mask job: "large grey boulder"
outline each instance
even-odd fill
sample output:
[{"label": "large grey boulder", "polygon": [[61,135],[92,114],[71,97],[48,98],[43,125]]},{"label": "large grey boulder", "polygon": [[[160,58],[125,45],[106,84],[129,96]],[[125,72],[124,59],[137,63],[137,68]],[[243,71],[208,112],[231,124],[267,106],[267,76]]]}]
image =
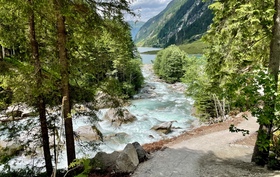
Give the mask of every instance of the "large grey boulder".
[{"label": "large grey boulder", "polygon": [[138,142],[135,142],[131,144],[134,146],[134,147],[137,153],[138,157],[138,159],[140,163],[146,161],[148,159],[148,155],[147,153],[143,148]]},{"label": "large grey boulder", "polygon": [[101,132],[97,127],[96,125],[92,126],[86,125],[87,126],[82,126],[80,127],[76,130],[75,131],[76,135],[78,136],[79,140],[86,141],[103,141],[103,136]]},{"label": "large grey boulder", "polygon": [[110,108],[105,114],[103,118],[105,120],[109,120],[107,121],[113,122],[111,123],[119,126],[123,123],[130,123],[135,121],[136,119],[137,118],[126,109],[124,108]]},{"label": "large grey boulder", "polygon": [[132,144],[127,144],[125,148],[119,155],[116,161],[116,171],[119,173],[129,173],[134,172],[134,171],[137,167],[139,163],[138,155],[137,154],[136,150]]},{"label": "large grey boulder", "polygon": [[117,133],[111,134],[104,136],[104,140],[107,141],[109,141],[111,143],[118,144],[123,143],[128,139],[130,138],[130,135],[124,132],[121,132]]},{"label": "large grey boulder", "polygon": [[104,152],[98,152],[95,157],[91,160],[91,166],[93,166],[94,170],[99,170],[103,171],[110,172],[116,171],[116,161],[118,157],[120,154],[120,152],[115,151],[112,153],[108,154]]},{"label": "large grey boulder", "polygon": [[96,109],[113,108],[119,107],[119,106],[124,103],[123,102],[122,100],[116,97],[112,96],[107,93],[100,91],[95,95],[95,100],[94,104]]},{"label": "large grey boulder", "polygon": [[126,173],[130,173],[134,172],[137,167],[139,163],[138,155],[134,145],[131,144],[127,144],[123,151],[119,152],[118,151],[114,151],[113,153],[108,154],[104,152],[98,152],[95,157],[91,160],[91,167],[92,165],[94,171],[99,170],[97,171],[110,172],[114,172],[122,174]]},{"label": "large grey boulder", "polygon": [[168,121],[170,122],[164,122],[158,125],[153,126],[151,129],[161,133],[167,134],[171,132],[172,130],[172,125],[173,121]]}]

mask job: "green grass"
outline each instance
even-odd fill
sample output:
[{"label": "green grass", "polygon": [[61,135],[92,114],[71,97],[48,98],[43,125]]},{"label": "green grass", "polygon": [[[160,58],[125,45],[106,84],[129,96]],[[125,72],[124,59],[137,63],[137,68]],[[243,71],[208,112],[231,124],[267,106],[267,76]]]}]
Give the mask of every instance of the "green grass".
[{"label": "green grass", "polygon": [[[191,43],[183,44],[178,46],[180,49],[184,51],[188,54],[204,54],[204,51],[207,47],[207,45],[201,41],[199,40],[197,41],[195,41]],[[153,51],[147,51],[140,54],[143,54],[156,55],[160,50],[157,50]]]},{"label": "green grass", "polygon": [[185,44],[179,45],[179,48],[184,51],[188,54],[203,54],[205,49],[207,48],[207,45],[201,41],[199,40],[197,41],[193,41],[195,42]]},{"label": "green grass", "polygon": [[142,52],[141,54],[155,55],[161,50],[152,50],[154,51],[150,51]]}]

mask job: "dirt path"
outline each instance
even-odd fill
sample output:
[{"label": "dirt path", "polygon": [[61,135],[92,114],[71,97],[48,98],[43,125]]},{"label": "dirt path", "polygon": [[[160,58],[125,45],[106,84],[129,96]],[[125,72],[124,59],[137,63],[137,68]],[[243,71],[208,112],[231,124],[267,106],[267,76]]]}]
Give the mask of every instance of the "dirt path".
[{"label": "dirt path", "polygon": [[[203,133],[203,129],[199,131],[195,131],[187,136],[176,139],[170,142],[164,150],[158,151],[152,154],[152,158],[140,165],[132,176],[135,177],[162,177],[160,176],[169,177],[234,177],[238,176],[261,177],[280,176],[280,172],[275,172],[269,171],[264,168],[257,167],[250,163],[254,142],[250,141],[250,138],[242,136],[242,133],[232,133],[228,131],[228,126],[223,126],[216,131],[213,127],[208,133]],[[253,136],[258,128],[258,124],[256,122],[256,118],[250,116],[248,120],[244,120],[237,126],[240,128],[248,129]]]}]

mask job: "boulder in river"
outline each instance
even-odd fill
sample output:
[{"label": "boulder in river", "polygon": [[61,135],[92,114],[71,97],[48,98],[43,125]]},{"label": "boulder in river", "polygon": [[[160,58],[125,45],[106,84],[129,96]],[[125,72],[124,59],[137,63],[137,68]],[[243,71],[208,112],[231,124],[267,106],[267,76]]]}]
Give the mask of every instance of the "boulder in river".
[{"label": "boulder in river", "polygon": [[104,118],[102,119],[108,120],[113,124],[115,124],[119,126],[123,123],[127,123],[134,122],[136,119],[137,118],[126,109],[124,108],[112,108],[108,110],[104,116]]},{"label": "boulder in river", "polygon": [[100,91],[95,95],[95,102],[94,104],[96,109],[114,108],[118,107],[123,104],[123,101],[120,99],[116,97],[112,96],[107,93]]},{"label": "boulder in river", "polygon": [[82,126],[80,127],[75,131],[79,139],[83,141],[96,141],[98,140],[103,141],[103,136],[100,130],[95,125],[93,126],[85,125],[87,126]]},{"label": "boulder in river", "polygon": [[131,137],[126,133],[124,132],[118,132],[120,133],[115,133],[104,136],[104,141],[109,141],[111,143],[118,144],[126,142],[127,139]]},{"label": "boulder in river", "polygon": [[172,130],[172,125],[173,121],[168,121],[170,122],[164,122],[160,124],[153,126],[151,129],[156,131],[159,132],[166,134],[170,133]]}]

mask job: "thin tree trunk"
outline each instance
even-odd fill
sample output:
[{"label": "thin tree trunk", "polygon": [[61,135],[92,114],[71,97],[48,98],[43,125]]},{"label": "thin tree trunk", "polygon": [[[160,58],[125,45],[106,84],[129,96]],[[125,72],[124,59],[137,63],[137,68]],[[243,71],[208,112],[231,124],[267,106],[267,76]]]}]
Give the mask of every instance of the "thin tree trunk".
[{"label": "thin tree trunk", "polygon": [[0,61],[3,61],[4,57],[3,56],[3,52],[2,48],[4,48],[0,45],[1,46],[0,55]]},{"label": "thin tree trunk", "polygon": [[[44,97],[39,91],[42,85],[42,79],[43,81],[41,65],[39,57],[39,50],[38,43],[36,39],[35,27],[34,12],[35,11],[31,10],[29,21],[30,42],[32,50],[32,57],[34,61],[35,74],[36,80],[36,89],[39,93],[39,94],[36,99],[37,99],[37,106],[39,113],[41,128],[42,137],[43,143],[43,148],[45,160],[46,169],[48,176],[51,176],[53,168],[52,167],[51,157],[50,152],[49,143],[48,130],[46,118],[46,107]],[[33,1],[29,0],[31,7],[33,6]]]},{"label": "thin tree trunk", "polygon": [[63,116],[65,128],[66,140],[67,155],[68,165],[75,159],[75,152],[74,135],[72,121],[70,103],[70,99],[69,78],[69,67],[67,54],[66,45],[66,41],[67,37],[65,23],[65,18],[58,10],[57,13],[57,20],[58,40],[59,60],[60,60],[61,80],[62,93],[63,101],[62,99],[63,111]]},{"label": "thin tree trunk", "polygon": [[12,50],[12,55],[15,55],[15,47],[13,45]]},{"label": "thin tree trunk", "polygon": [[216,98],[215,94],[214,93],[213,96],[215,108],[217,119],[219,116],[217,105]]},{"label": "thin tree trunk", "polygon": [[4,60],[5,56],[5,49],[2,45],[2,57]]},{"label": "thin tree trunk", "polygon": [[[270,149],[268,144],[266,149],[260,148],[259,147],[259,143],[257,142],[262,142],[261,140],[265,135],[266,139],[266,140],[270,141],[272,136],[273,120],[275,120],[275,110],[276,98],[275,94],[272,95],[271,100],[266,101],[265,106],[273,110],[265,116],[270,119],[268,124],[260,124],[259,130],[258,133],[257,140],[252,158],[252,161],[259,165],[264,165],[267,163]],[[277,93],[278,82],[278,78],[280,59],[280,0],[275,0],[275,5],[274,24],[272,33],[272,37],[270,45],[270,56],[269,67],[268,65],[269,72],[273,77],[273,78],[275,85],[273,89],[274,93],[276,93]]]}]

